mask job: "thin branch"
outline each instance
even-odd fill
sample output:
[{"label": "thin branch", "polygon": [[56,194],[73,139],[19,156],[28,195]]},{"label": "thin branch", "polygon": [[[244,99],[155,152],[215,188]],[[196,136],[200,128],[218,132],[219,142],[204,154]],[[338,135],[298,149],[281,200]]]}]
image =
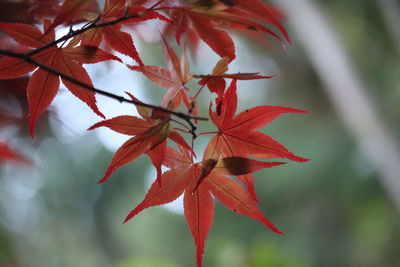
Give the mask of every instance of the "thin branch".
[{"label": "thin branch", "polygon": [[[197,135],[195,131],[197,130],[197,126],[189,119],[185,119],[190,126],[192,130],[191,131],[192,136],[193,140],[197,138]],[[206,120],[208,120],[207,118]]]},{"label": "thin branch", "polygon": [[210,132],[203,132],[196,135],[199,136],[211,134],[219,134],[221,133],[217,131],[214,131]]},{"label": "thin branch", "polygon": [[210,78],[215,77],[224,77],[220,75],[204,74],[206,75],[198,74],[192,74],[192,77],[196,79]]},{"label": "thin branch", "polygon": [[[125,15],[114,20],[106,22],[98,23],[101,19],[101,15],[98,16],[92,23],[88,24],[77,30],[72,30],[67,34],[63,36],[58,39],[44,45],[28,53],[29,57],[36,54],[62,42],[70,39],[91,29],[104,27],[114,25],[126,20],[137,18],[143,16],[143,12],[142,12],[130,15],[125,14]],[[147,10],[147,11],[152,10],[156,7],[152,7]]]},{"label": "thin branch", "polygon": [[184,133],[188,133],[186,134],[192,133],[188,130],[183,129],[179,128],[174,128],[174,130],[176,130],[180,131]]},{"label": "thin branch", "polygon": [[151,10],[155,8],[161,4],[161,3],[165,1],[166,0],[161,0],[159,1],[149,8],[149,10]]},{"label": "thin branch", "polygon": [[[190,125],[193,138],[197,138],[195,132],[197,128],[191,120],[201,120],[205,121],[209,118],[195,116],[172,110],[159,106],[148,104],[142,102],[129,99],[108,92],[94,87],[78,80],[68,75],[59,72],[33,59],[32,56],[60,43],[64,42],[91,29],[104,27],[114,25],[127,20],[143,16],[143,12],[130,15],[126,14],[123,16],[111,21],[98,23],[102,16],[100,15],[91,23],[85,25],[81,28],[77,30],[70,29],[69,33],[63,36],[58,39],[44,45],[27,53],[17,53],[0,49],[0,54],[20,59],[26,62],[36,66],[52,74],[57,75],[64,79],[69,81],[85,89],[95,92],[99,94],[116,100],[122,103],[124,102],[146,107],[168,113],[184,120]],[[146,11],[153,10],[165,0],[161,0]]]},{"label": "thin branch", "polygon": [[94,87],[78,80],[68,75],[59,72],[55,70],[50,67],[40,63],[29,56],[29,54],[18,53],[1,49],[0,50],[0,54],[11,57],[20,59],[28,63],[36,66],[50,73],[58,76],[83,88],[88,90],[93,91],[99,94],[116,100],[122,103],[124,102],[146,107],[150,108],[170,114],[180,118],[188,122],[194,132],[196,130],[196,126],[191,122],[192,119],[197,120],[203,120],[205,121],[209,119],[204,117],[199,117],[168,109],[163,107],[145,103],[125,98]]},{"label": "thin branch", "polygon": [[197,99],[197,98],[205,86],[207,81],[208,81],[208,77],[205,83],[204,81],[204,84],[198,89],[193,98],[196,99]]}]

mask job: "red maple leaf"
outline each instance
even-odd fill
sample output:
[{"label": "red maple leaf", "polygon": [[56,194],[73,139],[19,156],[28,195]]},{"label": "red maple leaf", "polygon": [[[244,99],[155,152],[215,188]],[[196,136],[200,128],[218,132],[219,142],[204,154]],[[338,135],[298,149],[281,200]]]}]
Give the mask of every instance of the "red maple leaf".
[{"label": "red maple leaf", "polygon": [[[285,158],[293,161],[302,162],[308,161],[308,159],[297,156],[290,152],[281,144],[269,136],[257,130],[270,122],[283,113],[307,113],[307,111],[297,109],[278,106],[259,106],[248,109],[236,115],[237,103],[236,84],[237,80],[234,79],[222,98],[218,98],[216,102],[216,111],[212,111],[210,105],[210,117],[215,126],[218,128],[217,135],[212,138],[208,144],[206,149],[208,158],[211,154],[220,153],[225,157],[239,156],[244,157],[251,157],[263,159],[280,158]],[[253,198],[257,200],[255,193],[252,174],[247,175],[239,175],[238,178],[248,189]]]},{"label": "red maple leaf", "polygon": [[[163,106],[168,106],[169,102],[177,109],[183,100],[187,108],[191,108],[191,98],[187,95],[188,88],[184,85],[192,79],[192,75],[189,71],[189,66],[185,46],[180,59],[172,48],[165,39],[161,37],[164,53],[168,68],[158,66],[148,65],[139,66],[127,65],[132,70],[140,72],[157,85],[169,89],[165,94],[162,103]],[[195,111],[192,115],[197,115]],[[170,106],[169,108],[174,108]]]},{"label": "red maple leaf", "polygon": [[103,13],[99,15],[99,18],[96,23],[99,24],[106,23],[124,17],[135,15],[130,19],[121,20],[121,22],[111,24],[107,26],[95,27],[85,32],[82,36],[82,44],[89,46],[99,47],[103,39],[104,39],[107,45],[116,51],[129,56],[135,60],[140,65],[144,65],[137,51],[132,38],[130,34],[121,30],[122,26],[125,24],[131,24],[153,19],[159,19],[170,23],[170,20],[156,12],[137,5],[133,6],[126,10],[126,0],[106,0]]},{"label": "red maple leaf", "polygon": [[289,41],[287,33],[278,20],[277,12],[268,5],[258,0],[245,1],[241,0],[230,1],[203,1],[199,0],[192,4],[186,6],[174,7],[170,12],[171,19],[176,28],[176,37],[178,44],[182,34],[191,32],[196,34],[202,40],[216,53],[222,57],[228,57],[231,62],[235,57],[235,45],[228,33],[221,29],[221,27],[262,32],[273,36],[280,40],[282,40],[277,34],[267,27],[261,24],[261,22],[266,22],[271,24],[277,28],[284,36]]},{"label": "red maple leaf", "polygon": [[[59,73],[64,74],[78,81],[86,84],[92,86],[92,82],[88,74],[81,64],[94,63],[106,60],[120,60],[116,57],[98,48],[93,48],[82,46],[73,46],[77,43],[71,41],[67,46],[58,47],[55,45],[50,46],[42,51],[33,55],[32,58],[39,63],[48,67]],[[59,89],[60,81],[59,76],[39,68],[34,72],[30,78],[27,89],[28,102],[29,106],[29,117],[30,133],[33,138],[36,123],[38,119],[52,102]],[[41,48],[55,40],[55,33],[53,29],[46,34],[43,34],[39,29],[31,25],[14,23],[0,23],[0,28],[4,31],[17,42],[25,47]],[[36,69],[36,66],[21,59],[9,57],[4,57],[0,59],[0,79],[9,79],[18,77],[26,74]],[[99,116],[105,117],[98,109],[95,97],[95,93],[79,86],[61,77],[61,79],[68,90],[85,103]],[[50,25],[50,21],[45,21],[44,25],[45,31]]]},{"label": "red maple leaf", "polygon": [[[279,21],[283,16],[280,11],[275,8],[269,4],[263,2],[259,0],[229,0],[223,2],[230,2],[225,12],[239,17],[246,18],[253,21],[261,20],[270,24],[277,28],[287,41],[290,42],[289,36],[286,30],[283,26]],[[251,30],[255,30],[268,33],[280,39],[272,32],[268,32],[269,29],[263,29],[257,27],[253,29],[251,25],[246,29]]]},{"label": "red maple leaf", "polygon": [[[209,164],[213,159],[204,158],[203,162],[194,163],[190,154],[186,148],[181,147],[179,152],[171,148],[167,149],[165,165],[171,169],[162,174],[162,184],[154,182],[150,188],[143,201],[134,209],[129,214],[123,222],[127,222],[144,209],[154,206],[162,205],[173,201],[184,193],[184,212],[187,223],[192,233],[197,250],[196,255],[198,267],[202,266],[202,259],[205,241],[212,224],[214,215],[214,197],[228,208],[236,212],[261,222],[271,230],[276,233],[282,234],[260,210],[254,200],[239,183],[227,176],[231,175],[246,174],[254,172],[260,169],[285,164],[280,162],[264,162],[238,157],[227,157],[214,162],[209,170],[205,170]],[[203,180],[201,184],[198,181]]]},{"label": "red maple leaf", "polygon": [[193,10],[188,8],[182,7],[171,11],[170,16],[172,20],[174,25],[177,27],[176,32],[176,38],[178,43],[180,43],[180,39],[182,34],[191,32],[196,34],[197,38],[201,39],[217,54],[222,57],[227,57],[232,61],[235,57],[235,47],[233,42],[230,36],[223,30],[216,28],[217,24],[216,22],[202,16]]},{"label": "red maple leaf", "polygon": [[57,26],[64,23],[69,23],[73,21],[75,19],[79,19],[82,12],[86,10],[89,6],[94,4],[97,2],[93,0],[66,0],[61,7],[54,20],[52,23],[48,28],[45,33],[47,33],[52,30]]},{"label": "red maple leaf", "polygon": [[[93,125],[88,129],[91,130],[100,127],[107,127],[119,133],[135,136],[124,143],[116,152],[103,178],[98,183],[105,182],[116,169],[138,158],[141,154],[145,153],[149,156],[157,170],[157,180],[161,184],[161,166],[164,162],[167,145],[167,138],[169,138],[178,144],[185,147],[186,149],[191,150],[191,148],[184,139],[170,124],[170,115],[162,112],[153,112],[149,109],[138,106],[138,111],[143,118],[125,115],[102,121]],[[130,94],[131,99],[137,101],[135,97]]]}]

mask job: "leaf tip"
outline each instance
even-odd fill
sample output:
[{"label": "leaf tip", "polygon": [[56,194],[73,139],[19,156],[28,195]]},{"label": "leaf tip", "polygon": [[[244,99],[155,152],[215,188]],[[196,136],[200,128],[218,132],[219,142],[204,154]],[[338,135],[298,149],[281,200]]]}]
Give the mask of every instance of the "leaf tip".
[{"label": "leaf tip", "polygon": [[296,108],[297,112],[297,113],[308,114],[311,112],[307,110],[297,109]]},{"label": "leaf tip", "polygon": [[106,181],[105,180],[103,177],[102,179],[96,182],[96,184],[100,184]]},{"label": "leaf tip", "polygon": [[95,183],[99,184],[103,183],[108,180],[109,176],[110,177],[113,170],[109,168],[106,172],[106,173],[103,178],[102,178],[98,181]]},{"label": "leaf tip", "polygon": [[127,223],[130,219],[131,219],[129,215],[124,219],[123,224]]},{"label": "leaf tip", "polygon": [[104,119],[106,119],[106,116],[101,112],[97,109],[95,112],[95,113]]},{"label": "leaf tip", "polygon": [[36,120],[35,120],[31,118],[29,122],[29,132],[32,139],[34,139],[34,133],[36,125]]},{"label": "leaf tip", "polygon": [[33,140],[34,138],[34,129],[31,129],[30,131],[30,135]]},{"label": "leaf tip", "polygon": [[304,163],[310,161],[310,159],[309,158],[305,158],[297,156],[295,156],[294,161]]},{"label": "leaf tip", "polygon": [[99,123],[96,123],[89,127],[87,130],[88,131],[98,128],[102,126],[101,123],[102,122],[97,122]]},{"label": "leaf tip", "polygon": [[281,235],[285,235],[285,233],[277,229],[277,231],[273,231],[276,233]]},{"label": "leaf tip", "polygon": [[270,222],[267,218],[265,222],[263,222],[272,232],[282,235],[284,235],[284,233],[280,230],[271,222]]},{"label": "leaf tip", "polygon": [[298,162],[303,163],[310,161],[310,159],[309,158],[305,158],[298,156],[294,155],[296,154],[291,153],[287,155],[284,157],[290,160]]},{"label": "leaf tip", "polygon": [[134,217],[141,211],[144,209],[142,207],[140,203],[139,206],[138,206],[127,215],[123,222],[124,225],[126,223]]}]

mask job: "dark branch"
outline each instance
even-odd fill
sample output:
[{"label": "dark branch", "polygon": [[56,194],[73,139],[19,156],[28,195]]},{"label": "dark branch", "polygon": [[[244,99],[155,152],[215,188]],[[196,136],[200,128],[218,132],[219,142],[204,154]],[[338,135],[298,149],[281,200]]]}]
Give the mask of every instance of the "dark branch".
[{"label": "dark branch", "polygon": [[[70,39],[91,29],[104,27],[114,25],[126,20],[137,18],[143,16],[143,13],[138,13],[129,15],[126,13],[125,15],[114,20],[106,22],[98,23],[101,19],[101,15],[100,15],[93,21],[89,24],[84,26],[81,28],[77,30],[70,30],[70,32],[62,37],[34,50],[28,53],[29,56],[31,56],[47,49],[64,41],[66,41]],[[157,5],[156,5],[146,10],[153,10],[158,4],[162,2],[161,0]]]},{"label": "dark branch", "polygon": [[209,118],[199,117],[168,109],[163,107],[145,103],[125,98],[94,87],[78,80],[68,75],[59,72],[31,58],[29,54],[19,53],[0,49],[0,54],[11,57],[17,58],[22,60],[28,63],[36,66],[52,74],[56,75],[81,87],[88,90],[93,91],[99,94],[116,100],[122,103],[124,102],[146,107],[150,108],[170,114],[180,118],[187,121],[193,130],[193,131],[197,128],[191,121],[192,119],[203,120],[207,120]]}]

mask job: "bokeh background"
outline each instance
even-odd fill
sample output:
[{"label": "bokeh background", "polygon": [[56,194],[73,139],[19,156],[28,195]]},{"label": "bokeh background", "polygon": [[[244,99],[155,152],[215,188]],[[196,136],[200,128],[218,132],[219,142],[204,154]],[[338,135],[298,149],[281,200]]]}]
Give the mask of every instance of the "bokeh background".
[{"label": "bokeh background", "polygon": [[[284,45],[268,37],[234,32],[238,58],[230,67],[230,72],[260,72],[265,75],[278,74],[277,78],[267,81],[239,82],[240,109],[258,105],[281,105],[310,110],[308,115],[284,115],[263,129],[298,155],[311,158],[310,162],[303,164],[291,162],[287,165],[257,172],[255,176],[256,190],[261,201],[260,208],[286,235],[280,236],[272,233],[258,222],[234,213],[217,204],[214,224],[207,240],[204,259],[204,267],[393,267],[400,266],[400,47],[400,2],[396,0],[274,0],[286,16],[286,25],[292,39],[292,45]],[[121,224],[126,214],[140,202],[155,175],[148,158],[143,157],[115,172],[107,183],[97,186],[96,181],[101,178],[114,152],[127,139],[108,130],[85,131],[91,124],[98,121],[87,108],[62,89],[48,113],[40,120],[34,141],[27,137],[26,121],[17,121],[9,117],[1,120],[0,141],[13,146],[26,161],[2,161],[0,167],[0,266],[9,267],[89,267],[94,266],[139,267],[180,267],[195,266],[195,246],[182,214],[182,203],[178,201],[169,206],[147,209],[127,224]],[[95,85],[118,94],[129,91],[148,102],[158,103],[165,91],[117,63],[88,66]],[[155,24],[134,29],[138,48],[145,64],[164,64],[158,37],[154,35]],[[24,96],[15,89],[10,93],[10,84],[1,81],[1,109],[17,116],[24,110]],[[208,73],[218,59],[208,48],[202,48],[192,61],[191,70],[195,73]],[[135,114],[134,107],[99,97],[99,108],[109,117],[124,114]],[[0,20],[9,21],[18,17],[7,18],[11,6],[23,1],[4,1],[0,2]],[[210,97],[205,91],[201,96],[200,114],[206,114]],[[199,139],[199,153],[207,140]],[[208,123],[200,123],[204,130],[212,129]],[[198,87],[192,82],[193,91]]]}]

